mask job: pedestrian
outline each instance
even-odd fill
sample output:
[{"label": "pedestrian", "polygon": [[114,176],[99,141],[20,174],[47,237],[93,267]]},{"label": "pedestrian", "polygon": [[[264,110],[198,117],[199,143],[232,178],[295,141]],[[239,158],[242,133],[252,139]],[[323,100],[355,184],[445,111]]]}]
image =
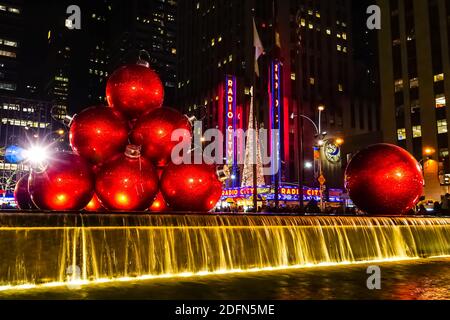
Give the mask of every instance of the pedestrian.
[{"label": "pedestrian", "polygon": [[441,214],[441,205],[438,201],[434,202],[433,210],[433,214],[437,216],[440,216]]}]

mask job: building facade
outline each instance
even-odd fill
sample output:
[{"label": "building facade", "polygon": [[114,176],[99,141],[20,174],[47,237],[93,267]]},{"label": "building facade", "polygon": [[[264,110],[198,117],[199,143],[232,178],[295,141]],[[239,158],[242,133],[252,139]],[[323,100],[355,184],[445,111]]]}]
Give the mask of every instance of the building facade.
[{"label": "building facade", "polygon": [[450,115],[447,109],[447,102],[450,98],[450,2],[443,0],[379,0],[379,4],[382,11],[382,27],[379,33],[381,104],[381,121],[384,140],[398,145],[409,151],[423,165],[425,180],[425,197],[435,200],[440,200],[440,195],[448,191],[450,180],[448,123]]},{"label": "building facade", "polygon": [[21,64],[20,65],[21,55],[21,50],[24,28],[23,9],[23,5],[22,1],[0,1],[0,95],[16,95],[20,88]]},{"label": "building facade", "polygon": [[[267,0],[255,1],[199,1],[181,1],[178,6],[178,96],[178,104],[186,114],[195,114],[204,120],[205,128],[217,127],[222,130],[227,126],[229,78],[233,79],[236,122],[238,128],[246,129],[249,121],[250,87],[254,86],[256,115],[260,127],[274,128],[274,122],[280,130],[281,182],[298,182],[301,175],[304,182],[312,186],[317,185],[317,170],[300,168],[299,163],[317,163],[313,147],[317,142],[313,125],[299,115],[309,116],[316,124],[319,120],[317,108],[320,104],[326,107],[321,116],[321,126],[330,144],[327,148],[321,148],[323,164],[328,187],[342,187],[345,158],[340,147],[332,144],[335,138],[362,137],[369,132],[377,130],[376,106],[356,98],[353,73],[352,25],[350,1],[304,1],[300,0],[280,1]],[[253,18],[266,53],[259,58],[260,77],[255,77],[253,32]],[[347,144],[347,153],[352,153],[356,149]],[[275,93],[274,87],[282,89]]]}]

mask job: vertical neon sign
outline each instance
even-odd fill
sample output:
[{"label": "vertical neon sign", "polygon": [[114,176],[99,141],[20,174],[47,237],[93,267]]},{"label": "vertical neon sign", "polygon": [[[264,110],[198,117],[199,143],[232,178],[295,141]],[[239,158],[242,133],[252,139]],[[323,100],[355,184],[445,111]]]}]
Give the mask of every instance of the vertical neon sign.
[{"label": "vertical neon sign", "polygon": [[232,186],[234,187],[237,181],[236,176],[237,151],[235,137],[234,133],[237,126],[237,121],[238,119],[236,109],[236,77],[227,75],[225,79],[225,126],[226,136],[225,143],[226,157],[227,163],[231,170],[232,174],[236,179],[232,179]]},{"label": "vertical neon sign", "polygon": [[[271,99],[269,116],[270,118],[270,130],[277,130],[278,134],[276,134],[272,131],[271,147],[272,167],[272,182],[274,183],[275,179],[281,180],[281,162],[282,146],[281,144],[282,126],[281,122],[282,118],[283,100],[281,87],[282,83],[281,81],[282,77],[282,65],[280,61],[274,60],[271,65],[270,74],[270,93]],[[275,173],[275,168],[277,168],[279,172]]]}]

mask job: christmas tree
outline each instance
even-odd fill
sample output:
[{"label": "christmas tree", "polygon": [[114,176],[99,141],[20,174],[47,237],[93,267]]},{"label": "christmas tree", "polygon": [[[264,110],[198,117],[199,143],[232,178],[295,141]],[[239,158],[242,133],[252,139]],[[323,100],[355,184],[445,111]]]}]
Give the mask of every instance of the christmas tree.
[{"label": "christmas tree", "polygon": [[241,185],[243,187],[253,187],[253,166],[256,157],[257,186],[265,185],[262,162],[261,149],[259,141],[259,134],[258,125],[256,121],[254,116],[253,103],[253,95],[251,99],[249,116],[248,133],[246,141],[246,145],[244,165],[243,175]]}]

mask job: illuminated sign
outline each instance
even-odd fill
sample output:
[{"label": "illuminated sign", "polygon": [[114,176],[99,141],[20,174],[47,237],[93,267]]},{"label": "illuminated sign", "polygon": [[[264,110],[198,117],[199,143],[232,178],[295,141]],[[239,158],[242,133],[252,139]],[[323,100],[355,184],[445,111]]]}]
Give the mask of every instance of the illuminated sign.
[{"label": "illuminated sign", "polygon": [[[222,193],[222,201],[225,201],[227,199],[248,198],[253,195],[253,187],[243,187],[241,188],[234,188],[224,189]],[[299,201],[299,188],[294,186],[280,186],[279,191],[279,200],[284,201]],[[320,192],[318,188],[312,188],[304,187],[303,192],[303,199],[306,201],[313,200],[320,201]],[[274,189],[269,186],[259,186],[258,189],[258,194],[268,200],[274,200]],[[342,190],[338,189],[328,189],[328,201],[333,202],[342,202]]]},{"label": "illuminated sign", "polygon": [[271,65],[270,78],[271,79],[270,92],[271,101],[270,106],[270,129],[278,131],[278,135],[272,134],[271,146],[272,164],[272,168],[276,167],[279,169],[277,174],[275,176],[275,171],[272,172],[273,180],[278,179],[280,180],[281,174],[281,157],[282,151],[281,138],[282,128],[281,124],[282,116],[283,100],[281,86],[282,80],[282,64],[278,60],[274,60]]},{"label": "illuminated sign", "polygon": [[[236,169],[235,165],[237,162],[237,149],[235,140],[234,133],[237,128],[237,124],[238,118],[236,104],[236,77],[228,75],[225,78],[225,134],[225,145],[227,164],[230,166],[232,175],[236,175]],[[234,187],[237,182],[237,178],[231,181]]]}]

